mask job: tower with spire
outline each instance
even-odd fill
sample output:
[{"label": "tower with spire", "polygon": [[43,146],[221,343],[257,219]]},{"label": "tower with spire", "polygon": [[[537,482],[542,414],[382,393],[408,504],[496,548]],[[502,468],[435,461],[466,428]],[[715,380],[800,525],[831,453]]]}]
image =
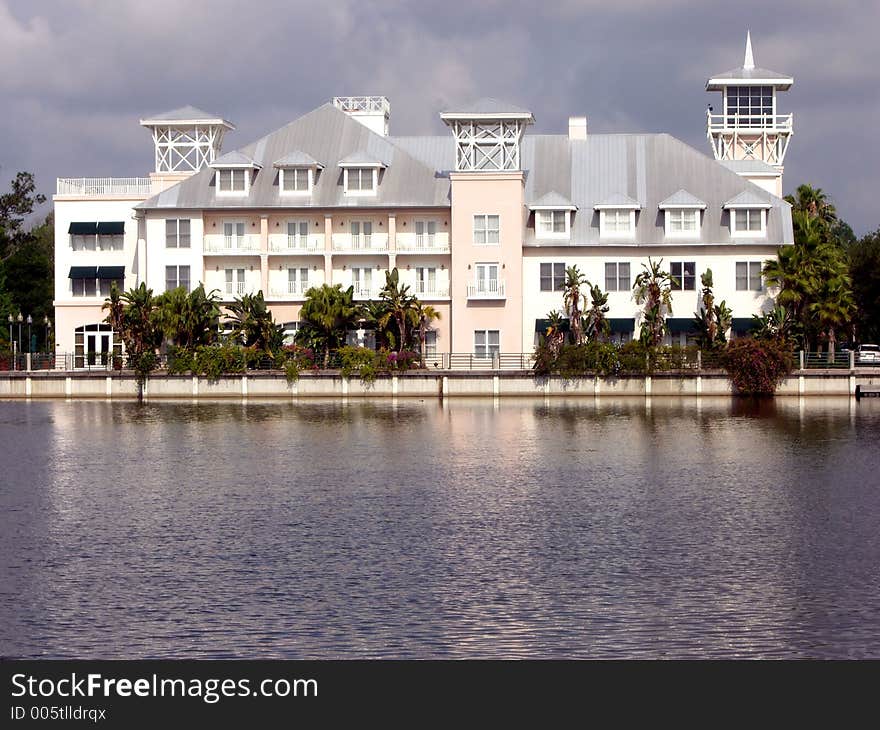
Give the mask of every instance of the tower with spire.
[{"label": "tower with spire", "polygon": [[789,90],[794,82],[792,76],[756,67],[750,35],[748,31],[742,67],[712,76],[706,83],[706,91],[718,91],[722,93],[722,113],[714,113],[711,105],[707,112],[707,136],[712,147],[715,158],[738,173],[776,194],[781,196],[784,159],[793,130],[791,114],[778,114],[777,92]]}]

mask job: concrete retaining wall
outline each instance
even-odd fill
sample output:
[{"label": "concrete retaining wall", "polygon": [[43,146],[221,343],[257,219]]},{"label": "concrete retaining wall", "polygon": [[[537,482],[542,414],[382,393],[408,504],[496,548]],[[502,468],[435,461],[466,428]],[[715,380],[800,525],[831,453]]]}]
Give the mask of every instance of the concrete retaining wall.
[{"label": "concrete retaining wall", "polygon": [[[288,383],[283,374],[258,372],[212,380],[202,377],[156,374],[148,379],[145,391],[146,399],[193,399],[326,397],[412,397],[423,398],[477,396],[525,396],[558,397],[599,396],[667,397],[724,396],[732,394],[732,384],[726,374],[718,371],[684,375],[671,373],[610,378],[582,378],[538,377],[527,373],[499,371],[492,372],[428,371],[378,378],[372,383],[363,383],[357,378],[348,379],[333,373],[305,373],[294,383]],[[132,399],[137,397],[137,382],[130,373],[47,372],[7,373],[0,377],[0,398]],[[777,391],[778,396],[854,396],[856,386],[880,388],[880,368],[867,370],[843,371],[808,370],[795,372],[782,383]]]}]

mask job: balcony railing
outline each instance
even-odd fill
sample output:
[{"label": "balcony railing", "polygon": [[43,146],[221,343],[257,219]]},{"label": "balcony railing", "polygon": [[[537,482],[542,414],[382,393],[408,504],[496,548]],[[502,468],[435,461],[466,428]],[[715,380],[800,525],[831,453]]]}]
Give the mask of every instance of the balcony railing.
[{"label": "balcony railing", "polygon": [[232,235],[224,235],[222,236],[206,236],[204,245],[206,253],[220,253],[259,252],[259,242],[258,238],[247,235],[242,236]]},{"label": "balcony railing", "polygon": [[736,131],[760,132],[765,130],[775,132],[792,132],[793,115],[746,115],[734,113],[730,114],[715,114],[707,113],[709,132]]},{"label": "balcony railing", "polygon": [[302,298],[311,286],[309,282],[289,281],[282,285],[269,288],[271,297],[281,298],[293,296]]},{"label": "balcony railing", "polygon": [[154,181],[150,178],[118,178],[105,177],[101,178],[57,178],[56,195],[89,196],[105,196],[114,195],[140,197],[149,197],[152,193]]},{"label": "balcony railing", "polygon": [[273,252],[306,251],[315,252],[323,251],[324,245],[322,235],[297,235],[275,236],[270,236],[269,243],[269,249]]},{"label": "balcony railing", "polygon": [[390,104],[387,98],[383,96],[351,96],[347,97],[333,97],[333,105],[345,112],[386,113],[390,113]]},{"label": "balcony railing", "polygon": [[247,283],[239,281],[240,282],[226,282],[225,289],[226,294],[232,296],[240,296],[248,292]]},{"label": "balcony railing", "polygon": [[449,244],[448,234],[444,233],[428,234],[404,234],[398,233],[396,239],[396,249],[400,252],[425,253],[449,253],[450,249]]},{"label": "balcony railing", "polygon": [[374,298],[374,296],[378,296],[378,289],[375,289],[371,286],[354,283],[352,284],[353,290],[353,298],[360,300],[369,300]]},{"label": "balcony railing", "polygon": [[413,293],[419,296],[428,297],[449,297],[449,291],[448,287],[423,281],[416,281],[412,288]]},{"label": "balcony railing", "polygon": [[502,299],[506,297],[505,292],[505,284],[504,280],[488,279],[484,279],[468,285],[468,299]]},{"label": "balcony railing", "polygon": [[388,250],[388,239],[387,234],[333,234],[332,247],[334,251],[359,252],[384,252]]}]

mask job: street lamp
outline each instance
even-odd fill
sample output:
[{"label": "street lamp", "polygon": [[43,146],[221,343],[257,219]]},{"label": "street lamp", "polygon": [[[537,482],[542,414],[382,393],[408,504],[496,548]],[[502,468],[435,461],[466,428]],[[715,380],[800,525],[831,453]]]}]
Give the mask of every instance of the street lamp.
[{"label": "street lamp", "polygon": [[33,322],[32,315],[29,314],[27,317],[28,331],[28,353],[31,354],[33,349],[32,344],[32,324]]},{"label": "street lamp", "polygon": [[51,326],[51,321],[47,314],[44,319],[45,331],[45,345],[47,354],[51,353],[49,342],[49,330]]},{"label": "street lamp", "polygon": [[18,344],[18,351],[21,352],[22,336],[22,332],[21,328],[22,328],[23,317],[20,311],[17,317],[18,327],[18,336],[17,340]]}]

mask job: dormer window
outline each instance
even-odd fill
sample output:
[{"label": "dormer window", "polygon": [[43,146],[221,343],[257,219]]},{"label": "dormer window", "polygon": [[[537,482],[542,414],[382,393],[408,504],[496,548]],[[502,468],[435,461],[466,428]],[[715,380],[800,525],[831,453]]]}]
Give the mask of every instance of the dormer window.
[{"label": "dormer window", "polygon": [[243,195],[247,194],[249,186],[249,171],[242,169],[221,169],[217,171],[217,190],[218,194]]},{"label": "dormer window", "polygon": [[681,189],[661,202],[658,207],[664,211],[665,223],[665,234],[667,238],[699,238],[701,225],[701,211],[706,208],[706,203],[685,190]]},{"label": "dormer window", "polygon": [[240,152],[234,152],[221,156],[210,165],[216,170],[215,181],[216,194],[222,196],[246,196],[249,192],[254,171],[262,167],[257,163]]},{"label": "dormer window", "polygon": [[572,216],[577,207],[568,199],[556,192],[549,192],[536,201],[530,204],[529,208],[534,211],[535,235],[536,240],[549,239],[570,239]]},{"label": "dormer window", "polygon": [[378,170],[375,168],[346,168],[344,171],[344,192],[347,194],[355,194],[359,195],[368,194],[375,194],[377,189]]},{"label": "dormer window", "polygon": [[623,194],[613,194],[594,206],[599,212],[600,238],[630,239],[634,237],[636,224],[636,213],[640,208],[639,202]]},{"label": "dormer window", "polygon": [[769,210],[772,206],[770,194],[755,190],[746,190],[724,204],[724,208],[729,212],[730,230],[732,238],[762,238],[767,236],[767,218]]},{"label": "dormer window", "polygon": [[312,186],[312,169],[308,168],[289,168],[280,170],[280,189],[283,194],[289,194],[310,195]]},{"label": "dormer window", "polygon": [[386,168],[387,164],[373,155],[363,152],[356,152],[339,161],[339,165],[343,170],[343,193],[352,196],[373,196],[377,194],[378,190],[380,170]]}]

